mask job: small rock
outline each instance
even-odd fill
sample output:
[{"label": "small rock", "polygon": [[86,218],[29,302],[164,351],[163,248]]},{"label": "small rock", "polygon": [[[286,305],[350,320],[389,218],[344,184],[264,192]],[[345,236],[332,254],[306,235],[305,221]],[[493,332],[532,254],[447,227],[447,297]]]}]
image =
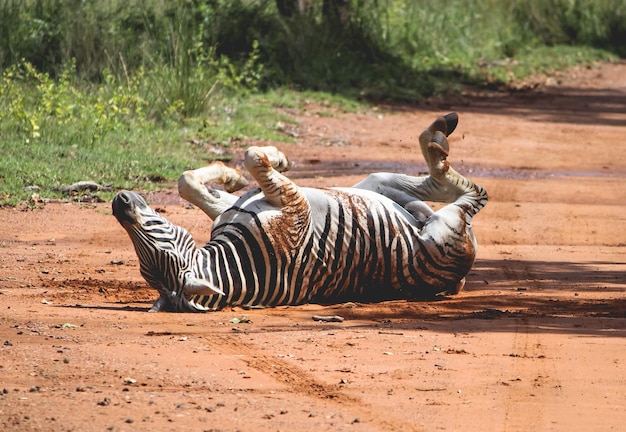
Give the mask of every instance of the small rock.
[{"label": "small rock", "polygon": [[315,315],[311,318],[315,321],[330,322],[343,322],[344,318],[340,316],[334,315],[336,316],[329,316]]}]

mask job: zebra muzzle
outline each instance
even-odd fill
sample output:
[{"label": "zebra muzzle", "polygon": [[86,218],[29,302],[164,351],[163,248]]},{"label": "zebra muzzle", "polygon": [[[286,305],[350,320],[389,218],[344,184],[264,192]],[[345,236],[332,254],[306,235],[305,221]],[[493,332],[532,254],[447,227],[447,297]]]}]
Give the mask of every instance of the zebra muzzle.
[{"label": "zebra muzzle", "polygon": [[127,191],[122,191],[116,195],[112,202],[112,213],[123,226],[124,222],[133,224],[137,222],[138,216],[136,209],[139,208],[139,209],[147,207],[147,204],[141,196],[135,193]]}]

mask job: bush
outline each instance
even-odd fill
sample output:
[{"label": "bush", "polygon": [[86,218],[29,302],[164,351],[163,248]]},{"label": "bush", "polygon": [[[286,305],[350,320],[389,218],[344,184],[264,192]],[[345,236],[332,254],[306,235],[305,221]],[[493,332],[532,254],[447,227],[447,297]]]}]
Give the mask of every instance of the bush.
[{"label": "bush", "polygon": [[[274,0],[111,0],[104,2],[87,2],[80,0],[0,0],[0,65],[4,68],[25,59],[38,70],[57,77],[68,62],[75,61],[77,77],[93,82],[103,81],[109,73],[121,80],[139,69],[168,82],[153,85],[167,99],[185,101],[187,113],[198,113],[204,105],[201,100],[217,81],[228,87],[261,88],[284,85],[349,93],[372,92],[383,94],[397,90],[425,94],[437,91],[437,80],[432,80],[432,74],[473,82],[474,76],[465,73],[468,66],[514,56],[531,46],[548,45],[588,45],[625,55],[626,0],[441,0],[437,2],[422,0],[352,0],[347,3],[345,15],[331,14],[322,6],[335,4],[328,0],[313,0],[304,12],[279,13]],[[238,72],[249,61],[253,52],[255,71]],[[216,69],[231,71],[217,80],[213,75]],[[234,77],[249,77],[239,82]]]}]

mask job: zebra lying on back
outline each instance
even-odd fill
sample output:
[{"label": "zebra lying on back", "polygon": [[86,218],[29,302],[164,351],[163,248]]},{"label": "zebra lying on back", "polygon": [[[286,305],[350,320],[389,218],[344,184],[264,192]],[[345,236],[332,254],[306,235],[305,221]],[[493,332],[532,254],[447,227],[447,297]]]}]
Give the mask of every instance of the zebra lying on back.
[{"label": "zebra lying on back", "polygon": [[[310,302],[328,303],[349,300],[374,301],[392,298],[428,297],[443,292],[456,294],[461,290],[475,258],[477,245],[471,228],[472,217],[488,202],[485,190],[452,169],[447,159],[449,147],[446,137],[455,129],[459,117],[453,112],[434,121],[419,137],[420,147],[429,167],[429,176],[419,177],[388,173],[372,174],[352,188],[300,188],[281,173],[290,167],[286,157],[274,147],[250,147],[245,154],[245,166],[261,188],[238,197],[230,193],[248,184],[239,172],[219,162],[183,174],[179,181],[179,195],[203,210],[214,221],[210,242],[199,249],[185,229],[172,224],[149,207],[139,194],[121,191],[112,202],[113,214],[129,234],[139,259],[141,275],[160,295],[150,310],[197,311],[216,310],[228,305],[257,306],[295,305]],[[434,213],[423,201],[450,203]],[[214,190],[204,184],[222,184],[227,192]]]}]

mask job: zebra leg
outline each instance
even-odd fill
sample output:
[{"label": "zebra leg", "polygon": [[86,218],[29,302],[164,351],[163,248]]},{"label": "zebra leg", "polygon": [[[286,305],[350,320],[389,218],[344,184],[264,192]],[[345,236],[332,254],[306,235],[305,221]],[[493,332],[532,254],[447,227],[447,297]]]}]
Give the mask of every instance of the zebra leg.
[{"label": "zebra leg", "polygon": [[405,204],[404,207],[416,220],[418,223],[418,228],[422,227],[428,218],[434,214],[434,212],[430,206],[424,202],[420,200],[414,200],[416,201],[411,201]]},{"label": "zebra leg", "polygon": [[[447,137],[455,130],[458,123],[458,115],[455,113],[450,113],[446,115],[438,117],[433,123],[420,134],[419,139],[420,149],[429,167],[430,174],[432,175],[436,164],[436,160],[433,160],[431,153],[429,150],[429,145],[433,138],[438,133],[440,133]],[[442,146],[446,153],[449,151],[449,146],[446,140],[442,145]]]},{"label": "zebra leg", "polygon": [[421,231],[421,242],[431,258],[437,265],[432,272],[434,281],[441,280],[446,273],[445,291],[451,294],[456,294],[461,291],[465,284],[465,275],[470,271],[476,257],[477,245],[472,229],[472,217],[486,205],[488,198],[485,189],[466,178],[451,168],[447,159],[449,146],[445,137],[442,132],[438,131],[431,137],[426,149],[429,160],[430,175],[431,183],[424,183],[424,195],[433,198],[456,196],[453,202],[434,213],[426,222]]},{"label": "zebra leg", "polygon": [[438,117],[431,125],[422,132],[419,138],[420,149],[429,167],[429,176],[418,177],[393,173],[378,173],[372,174],[353,187],[375,191],[386,196],[405,208],[408,204],[417,200],[449,203],[454,201],[464,193],[463,189],[455,186],[456,182],[450,183],[446,178],[446,173],[451,169],[447,159],[449,147],[446,137],[455,130],[458,120],[457,113],[451,113],[445,116]]},{"label": "zebra leg", "polygon": [[429,158],[429,165],[433,187],[429,191],[431,196],[451,194],[456,197],[453,202],[439,210],[428,219],[421,232],[423,239],[422,243],[429,250],[429,254],[436,259],[441,269],[448,269],[449,273],[455,274],[458,282],[447,287],[447,291],[452,294],[458,293],[465,286],[465,275],[470,271],[476,255],[477,245],[472,229],[472,218],[487,204],[488,198],[485,189],[455,171],[450,165],[447,159],[449,146],[445,137],[441,131],[436,131],[425,148]]},{"label": "zebra leg", "polygon": [[[424,261],[425,270],[424,279],[437,292],[457,293],[464,287],[466,274],[471,270],[476,254],[477,246],[471,225],[473,216],[485,206],[488,198],[485,190],[457,172],[451,167],[448,158],[449,146],[446,137],[455,128],[457,119],[456,114],[439,118],[420,135],[420,148],[429,168],[429,177],[413,177],[401,174],[382,173],[374,174],[355,186],[378,192],[397,202],[415,216],[421,227],[419,240],[429,258]],[[438,211],[430,214],[424,205],[417,205],[421,201],[429,201],[450,203]]]},{"label": "zebra leg", "polygon": [[[248,149],[245,156],[247,162],[249,155],[253,158],[258,157],[252,155],[257,155],[261,153],[265,155],[274,170],[281,172],[286,172],[292,167],[291,163],[283,152],[279,151],[276,147],[272,146],[253,146]],[[253,166],[257,164],[257,162],[252,162]]]},{"label": "zebra leg", "polygon": [[258,183],[268,203],[280,210],[280,215],[268,220],[268,224],[264,229],[274,238],[274,247],[278,250],[282,250],[286,254],[291,253],[304,237],[311,220],[311,214],[310,203],[297,185],[277,170],[287,168],[289,164],[285,155],[273,147],[252,147],[247,150],[245,157],[245,166]]},{"label": "zebra leg", "polygon": [[[185,171],[179,179],[178,184],[179,195],[184,199],[200,208],[213,220],[226,210],[231,207],[238,198],[237,196],[230,193],[240,189],[248,184],[247,180],[236,170],[225,165],[218,161],[200,169]],[[224,185],[225,192],[216,190],[206,186],[207,183],[211,183]]]},{"label": "zebra leg", "polygon": [[281,208],[293,206],[295,201],[305,199],[297,186],[280,172],[289,169],[290,165],[285,155],[274,147],[270,146],[266,147],[259,147],[253,146],[246,151],[245,158],[245,166],[250,173],[258,183],[265,196],[266,200],[276,207]]}]

